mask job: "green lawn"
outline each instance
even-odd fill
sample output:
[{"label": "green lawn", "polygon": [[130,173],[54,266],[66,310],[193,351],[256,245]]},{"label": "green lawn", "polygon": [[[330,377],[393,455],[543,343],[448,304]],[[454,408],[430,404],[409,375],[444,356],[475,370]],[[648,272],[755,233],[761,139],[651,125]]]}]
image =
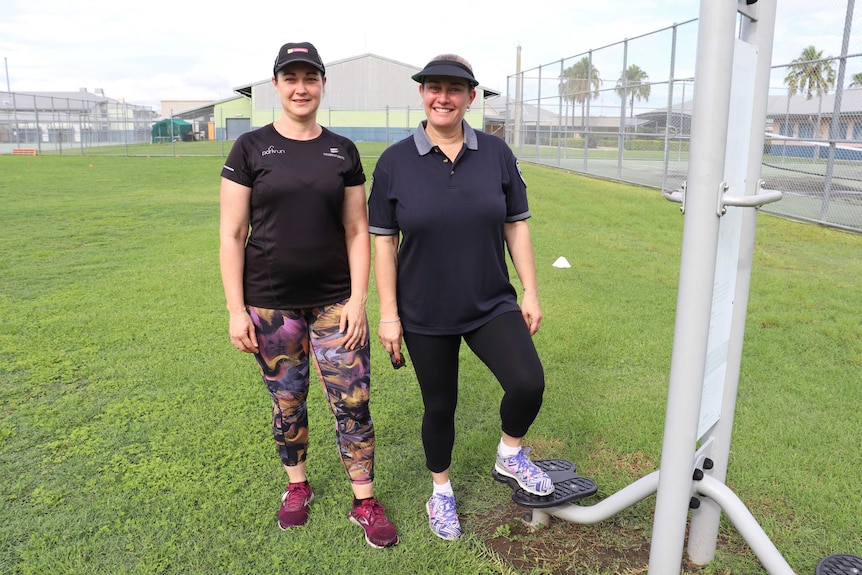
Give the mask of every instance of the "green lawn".
[{"label": "green lawn", "polygon": [[[252,359],[230,347],[217,261],[220,157],[152,157],[0,157],[0,503],[0,574],[208,574],[317,573],[346,574],[645,573],[655,500],[653,496],[599,525],[579,526],[558,521],[536,534],[524,531],[506,488],[490,479],[490,466],[499,435],[497,383],[477,360],[465,352],[452,477],[467,536],[455,543],[440,542],[429,532],[423,504],[431,489],[419,438],[421,402],[412,369],[392,370],[379,344],[374,343],[372,408],[377,431],[377,492],[403,538],[399,547],[381,551],[365,545],[360,529],[346,520],[351,494],[334,446],[332,420],[318,384],[312,386],[310,476],[316,495],[307,527],[281,533],[274,517],[285,481],[270,434],[269,400]],[[679,209],[652,190],[591,179],[525,164],[533,215],[531,222],[545,321],[535,340],[546,369],[547,391],[544,407],[527,440],[539,457],[569,458],[601,487],[598,495],[580,503],[591,505],[658,467],[672,344],[682,224]],[[862,353],[862,236],[760,215],[728,485],[741,497],[797,573],[811,573],[823,555],[862,552],[859,455]],[[731,525],[723,519],[717,558],[703,570],[685,567],[685,573],[762,573],[762,568]],[[361,146],[370,176],[377,148]],[[367,313],[374,324],[378,316],[373,284]],[[550,263],[564,255],[574,267],[557,270]]]}]

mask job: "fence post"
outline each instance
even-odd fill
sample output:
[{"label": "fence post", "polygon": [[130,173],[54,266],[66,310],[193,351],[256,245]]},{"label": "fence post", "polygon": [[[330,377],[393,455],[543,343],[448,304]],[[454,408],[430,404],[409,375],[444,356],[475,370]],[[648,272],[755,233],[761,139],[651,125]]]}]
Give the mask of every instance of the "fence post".
[{"label": "fence post", "polygon": [[628,100],[627,62],[628,38],[623,41],[623,65],[620,79],[623,95],[621,99],[619,132],[618,145],[617,172],[617,178],[621,180],[622,176],[621,170],[624,158],[624,150],[626,134],[625,125],[627,98]]},{"label": "fence post", "polygon": [[827,219],[830,199],[836,148],[835,140],[844,139],[845,135],[839,138],[837,132],[840,122],[840,116],[847,56],[854,9],[855,0],[848,0],[847,6],[841,54],[836,82],[837,86],[836,95],[834,101],[832,118],[829,129],[829,145],[827,165],[825,176],[824,192],[820,218],[824,223]]},{"label": "fence post", "polygon": [[672,41],[670,61],[670,75],[668,88],[667,109],[665,123],[664,150],[664,164],[661,189],[663,190],[667,188],[667,175],[669,163],[669,156],[670,152],[669,139],[670,130],[673,116],[673,99],[675,83],[675,67],[677,36],[677,25],[675,23],[672,29]]}]

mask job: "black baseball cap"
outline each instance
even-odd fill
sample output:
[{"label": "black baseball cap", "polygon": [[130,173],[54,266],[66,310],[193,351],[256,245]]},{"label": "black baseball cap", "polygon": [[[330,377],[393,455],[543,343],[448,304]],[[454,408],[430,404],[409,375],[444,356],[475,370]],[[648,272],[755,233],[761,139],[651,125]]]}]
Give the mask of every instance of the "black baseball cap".
[{"label": "black baseball cap", "polygon": [[446,76],[467,79],[472,89],[480,84],[475,78],[471,66],[462,58],[458,59],[462,61],[451,59],[453,56],[442,57],[438,56],[427,64],[425,68],[411,77],[416,82],[423,83],[425,76]]},{"label": "black baseball cap", "polygon": [[299,43],[287,43],[282,46],[275,61],[273,69],[273,76],[276,76],[279,71],[287,65],[296,62],[304,62],[310,64],[320,71],[322,75],[325,75],[325,67],[316,48],[310,43],[304,41]]}]

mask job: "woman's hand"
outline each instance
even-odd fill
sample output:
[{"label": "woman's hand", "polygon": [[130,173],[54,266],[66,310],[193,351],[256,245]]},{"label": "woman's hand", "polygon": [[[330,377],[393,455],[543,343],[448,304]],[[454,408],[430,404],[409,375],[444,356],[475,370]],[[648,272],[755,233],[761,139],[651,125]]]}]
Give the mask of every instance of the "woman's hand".
[{"label": "woman's hand", "polygon": [[540,307],[537,295],[530,293],[525,293],[522,298],[521,307],[521,313],[529,329],[531,336],[535,334],[539,329],[543,316]]},{"label": "woman's hand", "polygon": [[241,351],[248,353],[257,353],[259,352],[255,329],[250,316],[245,310],[241,311],[230,311],[229,332],[230,338],[232,345]]},{"label": "woman's hand", "polygon": [[343,348],[350,350],[364,346],[367,340],[367,325],[364,299],[359,299],[355,300],[351,298],[345,304],[342,310],[340,321],[339,331],[344,334]]},{"label": "woman's hand", "polygon": [[402,326],[399,320],[389,320],[382,318],[378,328],[378,338],[380,342],[386,350],[388,355],[396,354],[400,357],[401,353],[402,331]]}]

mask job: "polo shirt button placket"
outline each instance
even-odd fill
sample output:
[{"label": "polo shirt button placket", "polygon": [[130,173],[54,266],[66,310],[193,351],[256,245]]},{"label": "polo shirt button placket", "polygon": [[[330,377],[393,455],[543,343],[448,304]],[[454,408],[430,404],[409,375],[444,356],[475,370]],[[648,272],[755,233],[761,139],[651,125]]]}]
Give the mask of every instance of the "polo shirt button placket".
[{"label": "polo shirt button placket", "polygon": [[[450,163],[450,161],[448,157],[444,155],[443,159],[443,163]],[[453,163],[453,167],[450,171],[450,176],[453,175],[454,175],[454,165]]]}]

